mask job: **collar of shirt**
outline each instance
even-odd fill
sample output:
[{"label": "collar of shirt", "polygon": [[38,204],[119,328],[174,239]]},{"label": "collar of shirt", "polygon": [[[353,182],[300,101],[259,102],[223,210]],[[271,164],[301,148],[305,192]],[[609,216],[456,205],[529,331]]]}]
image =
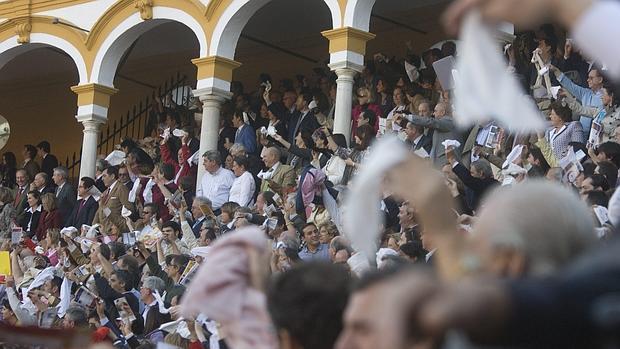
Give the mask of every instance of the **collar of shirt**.
[{"label": "collar of shirt", "polygon": [[275,163],[269,170],[269,172],[275,172],[281,164],[279,161]]},{"label": "collar of shirt", "polygon": [[303,249],[304,252],[311,254],[316,254],[320,252],[324,249],[326,248],[327,244],[322,244],[320,243],[316,250],[313,252],[312,252],[308,249],[308,245],[306,245]]},{"label": "collar of shirt", "polygon": [[424,135],[419,135],[418,137],[413,140],[413,141],[414,146],[418,146],[417,145],[420,141],[423,136]]},{"label": "collar of shirt", "polygon": [[433,255],[436,251],[438,249],[434,248],[436,249],[433,249],[429,252],[427,253],[425,257],[425,261],[428,262],[428,261]]},{"label": "collar of shirt", "polygon": [[38,205],[36,208],[36,209],[33,210],[31,206],[27,211],[27,212],[32,213],[37,212],[41,212],[42,210],[42,205]]},{"label": "collar of shirt", "polygon": [[67,182],[63,182],[62,184],[58,186],[56,191],[59,192],[60,192],[66,183]]},{"label": "collar of shirt", "polygon": [[114,181],[109,187],[108,190],[109,188],[109,193],[111,193],[111,192],[115,186],[117,182],[118,181]]}]

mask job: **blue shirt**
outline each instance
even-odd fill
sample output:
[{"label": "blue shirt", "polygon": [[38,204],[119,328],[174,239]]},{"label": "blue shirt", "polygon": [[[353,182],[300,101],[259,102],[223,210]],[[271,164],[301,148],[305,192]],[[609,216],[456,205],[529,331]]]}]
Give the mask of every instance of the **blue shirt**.
[{"label": "blue shirt", "polygon": [[319,245],[314,253],[310,252],[306,245],[299,253],[299,257],[304,261],[329,261],[330,259],[328,249],[328,244],[319,244]]},{"label": "blue shirt", "polygon": [[[562,87],[564,88],[579,100],[583,107],[594,107],[599,109],[603,109],[602,90],[595,92],[591,89],[580,86],[574,83],[562,73],[558,79]],[[581,116],[580,121],[583,127],[585,140],[587,140],[591,125],[592,119],[586,116]]]}]

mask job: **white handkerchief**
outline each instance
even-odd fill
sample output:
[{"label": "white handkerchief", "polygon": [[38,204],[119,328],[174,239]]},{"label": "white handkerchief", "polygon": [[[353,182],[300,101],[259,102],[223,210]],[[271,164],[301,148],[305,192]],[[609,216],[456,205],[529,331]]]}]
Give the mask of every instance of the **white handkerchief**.
[{"label": "white handkerchief", "polygon": [[483,23],[479,11],[470,11],[463,23],[461,30],[461,44],[456,66],[458,77],[455,81],[455,121],[461,126],[467,126],[477,123],[486,123],[491,118],[496,120],[503,126],[514,132],[530,132],[543,129],[545,125],[543,119],[533,100],[522,92],[519,84],[513,75],[507,72],[507,65],[494,38],[493,31],[489,26]]},{"label": "white handkerchief", "polygon": [[277,132],[274,126],[270,125],[270,127],[269,125],[266,131],[268,136],[274,137],[277,133]]},{"label": "white handkerchief", "polygon": [[118,150],[113,150],[105,159],[109,164],[113,166],[117,166],[121,164],[127,155],[122,151]]},{"label": "white handkerchief", "polygon": [[405,70],[410,82],[412,82],[416,81],[419,77],[419,73],[417,68],[413,65],[406,61],[404,63]]},{"label": "white handkerchief", "polygon": [[504,169],[508,168],[511,163],[512,163],[521,156],[524,146],[525,145],[516,145],[509,154],[503,164],[502,163],[502,168]]},{"label": "white handkerchief", "polygon": [[130,217],[132,214],[131,210],[128,209],[124,206],[122,207],[121,216],[127,218],[125,217]]},{"label": "white handkerchief", "polygon": [[552,93],[552,95],[554,99],[558,99],[558,93],[561,88],[561,86],[552,86],[550,89]]},{"label": "white handkerchief", "polygon": [[172,134],[177,137],[181,138],[185,136],[186,134],[187,133],[180,129],[176,129],[172,131]]},{"label": "white handkerchief", "polygon": [[461,146],[460,142],[456,140],[451,140],[450,139],[443,141],[442,144],[445,148],[446,149],[448,149],[450,147],[457,148]]},{"label": "white handkerchief", "polygon": [[200,151],[196,151],[195,153],[191,155],[187,162],[190,166],[193,164],[198,164],[199,159],[200,157],[199,152],[200,154]]}]

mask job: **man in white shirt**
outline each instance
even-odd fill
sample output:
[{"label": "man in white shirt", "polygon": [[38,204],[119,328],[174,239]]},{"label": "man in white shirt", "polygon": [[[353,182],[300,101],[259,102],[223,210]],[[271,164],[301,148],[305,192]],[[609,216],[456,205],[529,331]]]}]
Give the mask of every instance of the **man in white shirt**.
[{"label": "man in white shirt", "polygon": [[219,214],[220,209],[222,205],[229,200],[229,193],[235,178],[235,176],[232,171],[221,167],[221,158],[220,153],[216,150],[208,151],[203,154],[203,164],[206,170],[197,189],[196,196],[203,196],[211,200],[213,209],[215,214]]}]

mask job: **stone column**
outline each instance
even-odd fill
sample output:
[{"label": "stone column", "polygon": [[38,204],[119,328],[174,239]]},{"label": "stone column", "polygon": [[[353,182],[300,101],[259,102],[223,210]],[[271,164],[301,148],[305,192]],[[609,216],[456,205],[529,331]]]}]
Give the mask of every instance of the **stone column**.
[{"label": "stone column", "polygon": [[334,128],[333,133],[340,133],[344,135],[349,145],[351,133],[351,122],[352,102],[354,78],[357,73],[355,70],[347,68],[340,68],[335,70],[338,77],[336,81],[337,87],[334,117]]},{"label": "stone column", "polygon": [[97,145],[100,127],[103,124],[107,121],[107,115],[111,96],[118,92],[118,90],[107,86],[96,84],[87,84],[70,87],[72,91],[78,95],[78,110],[76,118],[84,126],[82,148],[82,155],[80,165],[80,178],[87,176],[95,179],[95,166],[97,155]]},{"label": "stone column", "polygon": [[356,73],[362,71],[364,66],[364,56],[366,49],[366,43],[376,36],[371,33],[350,27],[345,27],[321,32],[329,41],[330,61],[329,68],[338,75],[334,127],[334,133],[343,133],[349,144],[351,133],[351,115],[353,91],[353,80]]},{"label": "stone column", "polygon": [[[232,74],[233,70],[242,64],[235,61],[224,57],[214,56],[210,56],[192,60],[192,63],[197,66],[198,70],[197,75],[197,89],[193,92],[194,97],[198,97],[203,104],[203,108],[200,137],[200,144],[199,153],[201,157],[206,151],[213,150],[217,150],[220,125],[220,116],[222,104],[233,96],[230,90],[230,84],[232,80]],[[196,188],[200,187],[202,177],[205,171],[201,158],[199,160]]]}]

